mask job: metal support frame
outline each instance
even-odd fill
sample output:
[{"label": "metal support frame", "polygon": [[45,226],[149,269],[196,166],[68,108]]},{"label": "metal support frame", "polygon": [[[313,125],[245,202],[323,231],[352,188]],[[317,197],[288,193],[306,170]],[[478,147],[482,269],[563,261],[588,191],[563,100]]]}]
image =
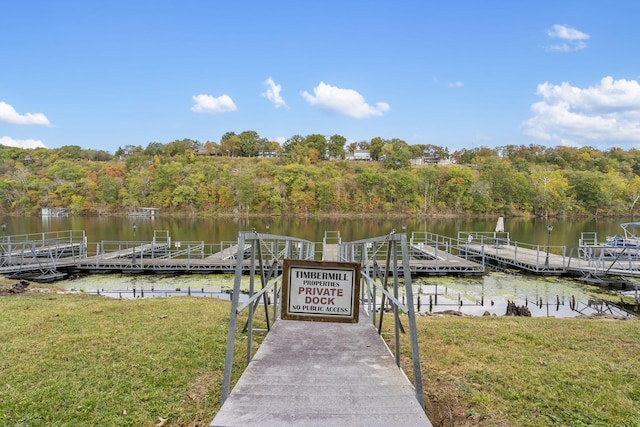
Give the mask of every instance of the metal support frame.
[{"label": "metal support frame", "polygon": [[46,232],[18,235],[5,235],[0,243],[2,255],[0,265],[3,274],[15,277],[31,277],[35,280],[45,281],[63,277],[66,275],[55,270],[61,267],[68,267],[74,265],[76,261],[86,256],[86,236],[84,231],[72,230],[65,231]]},{"label": "metal support frame", "polygon": [[566,246],[554,246],[555,257],[561,256],[561,262],[555,261],[552,265],[547,264],[550,245],[535,245],[511,240],[508,236],[498,247],[491,233],[459,231],[457,240],[468,242],[458,248],[467,258],[480,258],[492,264],[513,266],[518,269],[535,273],[562,275],[568,272],[571,259],[567,254]]},{"label": "metal support frame", "polygon": [[[246,365],[248,365],[252,357],[253,335],[253,321],[255,312],[261,302],[264,306],[268,331],[272,324],[268,309],[268,292],[273,291],[273,322],[278,320],[280,308],[281,282],[281,262],[285,259],[312,259],[315,255],[315,243],[295,238],[263,234],[259,234],[254,229],[250,232],[240,233],[238,240],[238,248],[247,248],[249,255],[249,300],[239,307],[240,290],[246,259],[239,251],[236,261],[234,284],[231,300],[231,310],[225,360],[225,367],[221,395],[221,400],[223,404],[230,393],[231,376],[235,346],[236,331],[238,326],[238,315],[248,307],[248,318],[243,331],[248,333]],[[256,292],[255,279],[256,270],[260,277],[261,289]],[[268,257],[263,256],[263,249],[267,251]]]},{"label": "metal support frame", "polygon": [[[394,354],[396,365],[400,368],[400,333],[405,333],[401,321],[400,310],[406,313],[409,324],[415,390],[417,399],[421,406],[425,407],[422,384],[422,375],[420,363],[414,302],[410,265],[410,257],[406,233],[396,234],[394,229],[388,236],[345,243],[341,247],[342,257],[348,261],[359,261],[362,265],[362,276],[366,289],[363,293],[366,297],[366,302],[374,324],[376,325],[377,292],[381,292],[380,316],[378,322],[378,333],[381,333],[385,306],[388,300],[392,305],[394,324]],[[377,254],[386,248],[386,257],[385,266],[382,270],[377,263]],[[399,298],[401,272],[404,283],[404,295],[406,299],[406,304],[401,302]],[[392,278],[393,293],[389,293],[389,278]]]},{"label": "metal support frame", "polygon": [[[365,305],[376,326],[376,299],[379,290],[382,300],[378,331],[381,332],[384,306],[388,301],[393,307],[394,329],[394,354],[396,365],[400,368],[400,334],[405,332],[401,322],[400,311],[407,315],[410,336],[416,397],[420,405],[424,408],[421,367],[420,363],[411,274],[409,266],[410,257],[406,235],[393,232],[386,236],[354,242],[339,243],[339,260],[361,262],[362,279],[361,304]],[[252,355],[253,314],[261,300],[267,310],[266,293],[273,289],[274,300],[273,321],[277,321],[279,314],[282,277],[279,270],[279,262],[285,258],[302,259],[314,259],[314,243],[288,237],[268,235],[260,235],[254,231],[247,233],[241,233],[238,240],[238,247],[249,247],[250,264],[249,275],[249,300],[239,307],[240,286],[246,260],[241,256],[237,256],[233,292],[231,298],[231,313],[229,325],[221,399],[223,404],[230,394],[231,376],[236,335],[238,324],[238,316],[245,308],[249,308],[245,330],[248,334],[246,364],[250,362]],[[378,251],[387,251],[385,267],[381,269],[376,260]],[[266,248],[274,259],[266,270],[267,263],[262,254],[262,248]],[[256,292],[254,283],[256,271],[260,274],[262,289]],[[404,283],[404,294],[407,304],[400,301],[401,277]],[[279,250],[283,243],[285,249]],[[269,318],[267,313],[267,321],[269,329]],[[255,268],[256,259],[259,265]],[[393,287],[390,293],[389,286]]]}]

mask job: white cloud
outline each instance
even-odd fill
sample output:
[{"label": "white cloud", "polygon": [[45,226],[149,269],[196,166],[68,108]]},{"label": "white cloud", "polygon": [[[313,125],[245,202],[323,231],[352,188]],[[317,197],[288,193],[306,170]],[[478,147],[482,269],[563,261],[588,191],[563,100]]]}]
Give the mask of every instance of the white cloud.
[{"label": "white cloud", "polygon": [[367,104],[363,96],[356,91],[351,89],[344,89],[336,87],[320,82],[318,86],[314,88],[313,95],[305,91],[301,94],[310,104],[319,106],[324,109],[336,112],[358,119],[374,116],[380,116],[391,109],[387,103],[379,102],[374,105]]},{"label": "white cloud", "polygon": [[544,99],[531,105],[534,116],[523,123],[525,133],[536,138],[573,145],[594,142],[603,142],[613,144],[640,142],[640,84],[634,80],[615,80],[609,76],[604,78],[596,85],[584,89],[573,86],[566,82],[559,85],[554,85],[547,82],[538,85],[537,92]]},{"label": "white cloud", "polygon": [[580,31],[570,27],[556,24],[548,31],[548,36],[572,41],[579,40],[585,40],[590,38],[590,36]]},{"label": "white cloud", "polygon": [[286,107],[286,104],[280,94],[281,89],[281,85],[275,83],[270,76],[263,84],[267,87],[266,91],[260,95],[266,98],[273,103],[276,108],[284,106]]},{"label": "white cloud", "polygon": [[457,82],[449,82],[448,85],[449,87],[454,88],[460,88],[464,86],[463,82],[459,81],[455,81]]},{"label": "white cloud", "polygon": [[16,112],[13,106],[4,102],[0,102],[0,122],[11,124],[26,125],[42,125],[49,126],[50,122],[44,114],[40,113],[27,113],[22,115]]},{"label": "white cloud", "polygon": [[587,40],[591,37],[589,35],[578,30],[564,25],[555,24],[547,31],[547,35],[552,38],[563,40],[563,43],[550,45],[546,48],[553,51],[567,52],[581,50],[587,47],[585,40]]},{"label": "white cloud", "polygon": [[28,149],[39,148],[46,148],[43,142],[39,140],[28,139],[26,140],[19,140],[6,136],[2,136],[0,139],[0,145],[11,147],[15,147]]},{"label": "white cloud", "polygon": [[193,101],[196,103],[191,109],[193,111],[199,113],[216,114],[220,113],[236,111],[237,108],[232,99],[226,94],[217,98],[210,95],[201,94],[196,96],[192,96]]}]

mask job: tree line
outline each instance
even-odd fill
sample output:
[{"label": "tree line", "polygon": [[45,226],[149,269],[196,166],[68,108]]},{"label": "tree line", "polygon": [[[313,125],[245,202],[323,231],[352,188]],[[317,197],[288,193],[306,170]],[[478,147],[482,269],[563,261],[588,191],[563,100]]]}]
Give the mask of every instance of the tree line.
[{"label": "tree line", "polygon": [[[496,148],[480,147],[449,152],[447,148],[433,145],[409,145],[403,140],[378,138],[350,144],[340,134],[327,137],[321,135],[293,136],[281,145],[260,137],[254,130],[239,133],[227,132],[217,144],[186,139],[169,142],[119,148],[115,154],[73,146],[27,149],[0,146],[0,208],[7,214],[39,214],[41,207],[64,207],[74,214],[99,214],[122,213],[133,207],[155,207],[172,214],[269,214],[273,215],[384,214],[424,215],[441,214],[564,216],[594,215],[634,216],[640,197],[640,150],[613,148],[603,151],[588,147],[548,147],[537,145],[510,145]],[[372,162],[345,160],[346,155],[358,149],[370,150]],[[411,158],[450,159],[447,164],[412,164]],[[258,155],[267,151],[277,153],[276,157],[268,158]]]}]

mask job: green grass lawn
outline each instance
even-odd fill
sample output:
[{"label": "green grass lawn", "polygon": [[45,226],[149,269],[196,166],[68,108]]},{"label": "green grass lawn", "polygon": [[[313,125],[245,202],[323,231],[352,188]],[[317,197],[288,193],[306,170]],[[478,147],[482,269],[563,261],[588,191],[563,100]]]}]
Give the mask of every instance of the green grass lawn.
[{"label": "green grass lawn", "polygon": [[[178,297],[155,299],[117,300],[94,296],[30,292],[19,296],[0,297],[0,426],[156,426],[160,418],[168,419],[167,425],[208,426],[219,408],[230,303],[212,298]],[[486,426],[640,426],[640,321],[487,317],[431,317],[418,319],[419,336],[427,413],[435,426],[481,425]],[[238,331],[237,338],[234,379],[240,378],[244,363],[245,336]],[[410,375],[410,360],[403,360]],[[405,356],[408,349],[407,340],[403,338]]]},{"label": "green grass lawn", "polygon": [[462,418],[471,425],[498,426],[640,426],[640,322],[636,320],[613,320],[495,317],[431,317],[418,319],[418,332],[427,409],[434,425],[461,425]]},{"label": "green grass lawn", "polygon": [[[117,300],[85,295],[30,294],[0,298],[0,342],[3,348],[0,363],[0,426],[67,426],[90,425],[115,426],[148,426],[157,424],[159,417],[169,419],[171,424],[208,425],[219,407],[230,305],[226,302],[211,298],[173,298],[134,300]],[[238,354],[238,375],[242,368],[242,356]],[[244,346],[237,346],[241,353]]]}]

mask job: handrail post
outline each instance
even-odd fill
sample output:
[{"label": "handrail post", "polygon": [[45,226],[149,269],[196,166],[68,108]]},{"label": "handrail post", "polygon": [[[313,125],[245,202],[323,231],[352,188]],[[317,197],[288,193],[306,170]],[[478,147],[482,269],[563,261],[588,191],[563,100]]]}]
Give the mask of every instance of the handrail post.
[{"label": "handrail post", "polygon": [[415,312],[413,300],[413,294],[411,276],[409,265],[409,260],[408,249],[406,239],[406,234],[401,235],[401,244],[404,279],[405,279],[405,291],[407,298],[408,316],[411,339],[412,356],[413,362],[414,380],[416,392],[416,397],[422,408],[424,408],[425,404],[423,395],[422,380],[419,349],[417,337],[417,326],[415,316]]},{"label": "handrail post", "polygon": [[[231,375],[233,360],[233,356],[235,344],[235,336],[237,325],[237,321],[238,315],[237,311],[242,275],[242,267],[243,257],[239,256],[236,259],[236,266],[234,280],[234,286],[231,298],[231,309],[230,318],[227,341],[227,349],[225,359],[225,368],[223,377],[223,381],[221,393],[221,402],[223,405],[229,394],[230,390]],[[238,239],[239,248],[243,248],[245,243],[244,234],[241,233]]]}]

